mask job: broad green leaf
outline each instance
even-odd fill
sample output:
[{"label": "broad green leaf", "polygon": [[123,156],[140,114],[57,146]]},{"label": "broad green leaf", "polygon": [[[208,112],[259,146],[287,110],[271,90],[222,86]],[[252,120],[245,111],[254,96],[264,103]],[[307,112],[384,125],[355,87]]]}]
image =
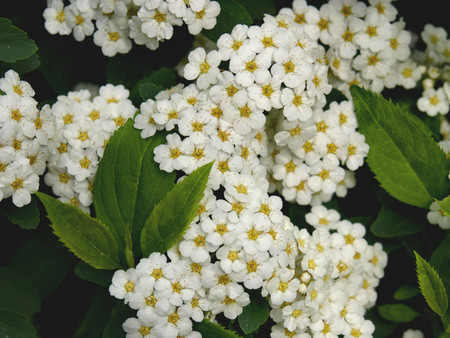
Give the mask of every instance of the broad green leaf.
[{"label": "broad green leaf", "polygon": [[447,236],[439,245],[434,251],[431,256],[430,260],[430,264],[434,267],[439,274],[440,277],[444,282],[448,290],[450,286],[450,268],[449,270],[450,264],[450,235]]},{"label": "broad green leaf", "polygon": [[440,201],[436,200],[436,201],[442,209],[447,216],[450,216],[450,196],[447,196],[447,197]]},{"label": "broad green leaf", "polygon": [[420,294],[419,288],[415,286],[409,285],[403,285],[398,289],[394,292],[393,297],[396,300],[401,301],[410,299]]},{"label": "broad green leaf", "polygon": [[101,336],[106,326],[110,319],[110,315],[113,307],[116,301],[105,288],[100,288],[93,294],[92,302],[86,313],[72,337],[75,338],[97,338]]},{"label": "broad green leaf", "polygon": [[416,213],[409,212],[407,213],[397,209],[385,206],[381,206],[380,212],[378,214],[376,220],[371,224],[370,231],[378,237],[389,238],[417,233],[424,229],[428,224],[424,216],[421,217]]},{"label": "broad green leaf", "polygon": [[134,268],[135,264],[135,262],[133,252],[133,248],[131,232],[131,225],[127,224],[126,228],[125,239],[125,257],[129,268]]},{"label": "broad green leaf", "polygon": [[136,315],[135,311],[132,310],[129,306],[124,304],[122,300],[117,300],[116,303],[112,309],[109,319],[104,331],[103,330],[102,338],[122,338],[125,336],[125,332],[122,327],[122,325],[125,321],[127,319],[131,317],[135,317]]},{"label": "broad green leaf", "polygon": [[148,99],[154,99],[157,94],[161,91],[170,88],[176,84],[176,75],[173,69],[170,69],[166,67],[164,67],[152,72],[150,75],[143,78],[137,82],[137,83],[131,91],[130,96],[133,102],[139,103]]},{"label": "broad green leaf", "polygon": [[448,298],[445,289],[444,285],[438,274],[432,266],[424,259],[420,255],[415,252],[416,260],[416,265],[417,273],[420,289],[428,304],[433,311],[443,318],[447,310],[448,306]]},{"label": "broad green leaf", "polygon": [[196,322],[193,323],[193,330],[199,332],[203,337],[226,338],[237,338],[241,337],[235,332],[230,330],[225,329],[224,327],[219,324],[213,323],[205,318],[203,321],[198,323]]},{"label": "broad green leaf", "polygon": [[143,256],[147,257],[153,252],[157,252],[164,253],[168,250],[180,240],[183,234],[195,216],[196,211],[203,195],[213,163],[213,161],[197,169],[174,186],[160,202],[155,207],[145,224],[141,234],[141,245]]},{"label": "broad green leaf", "polygon": [[17,60],[22,60],[27,58],[34,54],[38,49],[34,41],[29,38],[25,32],[13,25],[9,19],[4,18],[0,18],[0,60],[7,62],[14,62]]},{"label": "broad green leaf", "polygon": [[31,316],[39,312],[41,307],[39,295],[33,285],[27,280],[18,274],[4,267],[0,267],[0,309],[11,311],[27,316]]},{"label": "broad green leaf", "polygon": [[73,260],[73,255],[71,255],[57,239],[55,236],[46,234],[33,238],[20,247],[13,255],[7,267],[30,281],[39,293],[41,299],[45,298],[52,293],[59,287],[66,275],[68,269]]},{"label": "broad green leaf", "polygon": [[36,199],[33,195],[31,201],[28,205],[26,205],[20,208],[14,205],[11,199],[7,199],[3,200],[0,204],[0,212],[6,217],[13,223],[18,225],[24,229],[36,229],[39,224],[40,220],[40,215]]},{"label": "broad green leaf", "polygon": [[261,20],[263,19],[265,14],[276,15],[277,13],[276,6],[275,8],[274,0],[260,0],[256,1],[242,0],[237,0],[241,5],[245,7],[248,12],[254,20]]},{"label": "broad green leaf", "polygon": [[98,220],[93,218],[86,214],[80,209],[72,205],[64,203],[41,192],[35,193],[45,207],[49,218],[51,222],[51,226],[54,232],[65,245],[78,257],[95,268],[100,269],[116,269],[121,268],[117,244],[108,228]]},{"label": "broad green leaf", "polygon": [[157,94],[165,89],[163,86],[150,82],[143,82],[138,85],[138,90],[140,97],[143,101],[145,101],[149,99],[154,99]]},{"label": "broad green leaf", "polygon": [[17,60],[17,61],[13,63],[9,63],[1,61],[0,62],[0,74],[4,74],[7,70],[12,69],[18,73],[19,74],[24,74],[30,72],[34,70],[40,66],[40,61],[39,57],[37,53],[36,53],[25,59],[21,60]]},{"label": "broad green leaf", "polygon": [[269,306],[267,300],[261,296],[261,293],[257,291],[258,292],[249,292],[250,296],[250,304],[244,307],[242,313],[238,316],[238,320],[240,327],[245,334],[248,334],[252,332],[257,331],[259,327],[265,323],[269,316]]},{"label": "broad green leaf", "polygon": [[104,153],[97,170],[93,192],[96,215],[111,231],[119,246],[120,254],[125,260],[125,237],[127,224],[131,224],[132,245],[134,252],[134,257],[140,257],[140,234],[144,224],[155,206],[174,185],[176,173],[167,173],[159,169],[159,165],[153,160],[153,151],[155,147],[166,141],[164,133],[157,133],[149,139],[141,139],[139,130],[134,128],[132,118],[125,125],[117,130],[110,139]]},{"label": "broad green leaf", "polygon": [[96,269],[92,267],[88,264],[81,261],[75,265],[74,270],[75,274],[82,279],[99,285],[105,287],[109,287],[111,284],[112,278],[114,271],[110,270],[102,270]]},{"label": "broad green leaf", "polygon": [[173,69],[165,67],[163,67],[157,70],[156,70],[149,75],[147,79],[151,82],[155,84],[159,85],[165,88],[169,88],[175,85],[176,83],[176,75]]},{"label": "broad green leaf", "polygon": [[34,327],[26,317],[17,313],[1,309],[0,310],[0,337],[23,338],[33,338],[38,337],[37,333]]},{"label": "broad green leaf", "polygon": [[209,30],[203,30],[202,34],[214,42],[216,42],[222,34],[231,32],[235,25],[240,24],[250,25],[254,22],[252,18],[244,6],[243,6],[238,2],[234,0],[218,0],[221,7],[220,15],[217,18],[217,23],[213,29]]},{"label": "broad green leaf", "polygon": [[364,314],[365,319],[372,321],[372,322],[375,326],[375,330],[373,333],[373,337],[376,338],[384,338],[389,337],[390,334],[395,331],[399,324],[389,321],[386,320],[381,317],[376,310],[376,308],[372,308],[367,311],[365,315]]},{"label": "broad green leaf", "polygon": [[406,323],[410,322],[416,318],[420,314],[408,306],[404,304],[384,304],[378,306],[377,309],[381,317],[389,321],[397,323]]},{"label": "broad green leaf", "polygon": [[351,91],[354,101],[360,132],[365,135],[366,141],[370,147],[367,161],[376,178],[384,189],[395,198],[404,203],[428,209],[434,198],[442,198],[448,195],[450,188],[450,181],[447,176],[450,168],[450,163],[443,152],[431,136],[430,132],[419,119],[378,95],[372,93],[356,86],[352,86]]}]

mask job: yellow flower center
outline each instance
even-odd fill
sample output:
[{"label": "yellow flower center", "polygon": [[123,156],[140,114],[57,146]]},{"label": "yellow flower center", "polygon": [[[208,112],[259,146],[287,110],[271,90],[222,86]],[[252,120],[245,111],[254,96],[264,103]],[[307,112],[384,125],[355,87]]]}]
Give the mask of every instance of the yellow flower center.
[{"label": "yellow flower center", "polygon": [[17,190],[23,188],[23,180],[18,178],[15,179],[17,180],[15,180],[11,183],[11,187],[15,190]]},{"label": "yellow flower center", "polygon": [[109,33],[109,39],[114,42],[117,42],[120,38],[120,34],[117,32],[113,32]]}]

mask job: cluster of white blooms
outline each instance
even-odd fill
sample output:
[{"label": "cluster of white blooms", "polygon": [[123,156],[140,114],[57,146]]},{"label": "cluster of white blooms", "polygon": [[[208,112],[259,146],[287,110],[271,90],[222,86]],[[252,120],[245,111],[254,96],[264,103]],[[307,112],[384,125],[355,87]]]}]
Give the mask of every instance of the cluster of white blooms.
[{"label": "cluster of white blooms", "polygon": [[273,322],[271,337],[320,337],[344,335],[344,337],[370,337],[375,328],[372,322],[364,318],[366,310],[374,305],[377,297],[376,288],[387,264],[387,255],[380,244],[369,245],[364,238],[365,229],[363,225],[340,219],[339,213],[320,205],[312,207],[311,212],[306,215],[306,221],[316,229],[310,234],[307,230],[296,227],[281,212],[281,201],[275,196],[262,196],[262,191],[254,188],[253,193],[258,194],[258,206],[237,212],[227,200],[216,199],[212,193],[206,193],[201,212],[179,244],[166,254],[153,253],[147,258],[143,258],[135,268],[115,271],[109,291],[115,297],[122,300],[137,312],[137,318],[132,317],[126,320],[123,325],[128,337],[201,337],[198,332],[193,331],[193,321],[198,322],[206,318],[214,321],[219,313],[229,319],[235,319],[250,302],[248,290],[257,288],[268,300],[271,308],[270,317]]},{"label": "cluster of white blooms", "polygon": [[280,13],[293,18],[298,24],[302,25],[310,38],[321,43],[327,50],[327,58],[331,71],[330,82],[336,88],[347,94],[350,86],[354,84],[364,87],[376,92],[381,92],[385,87],[392,88],[398,85],[403,85],[411,75],[403,69],[410,67],[410,50],[411,34],[405,30],[405,24],[402,19],[396,20],[397,10],[392,4],[393,0],[369,0],[368,7],[364,2],[356,0],[330,0],[319,8],[308,5],[306,0],[294,0],[292,8],[283,9]]},{"label": "cluster of white blooms", "polygon": [[[370,335],[374,329],[373,323],[364,319],[365,310],[374,305],[379,278],[383,277],[387,256],[380,244],[370,245],[364,240],[365,226],[341,220],[337,211],[328,210],[317,202],[305,220],[317,229],[311,234],[294,226],[282,212],[283,201],[279,196],[273,195],[268,173],[272,136],[280,152],[277,156],[286,176],[278,179],[293,183],[299,174],[315,176],[308,185],[328,198],[345,178],[344,168],[338,168],[340,156],[351,169],[359,168],[367,151],[363,136],[355,132],[356,123],[351,102],[334,103],[324,112],[325,96],[331,89],[327,82],[327,67],[318,60],[324,56],[323,49],[309,39],[292,17],[280,14],[275,17],[266,14],[262,26],[237,25],[230,34],[224,34],[218,41],[218,49],[207,52],[202,48],[195,48],[188,56],[189,61],[184,68],[185,79],[197,81],[186,86],[180,84],[142,103],[134,125],[145,139],[164,129],[174,132],[166,137],[167,143],[156,146],[154,158],[162,170],[170,172],[176,170],[189,174],[203,164],[214,161],[203,200],[195,218],[179,243],[166,254],[154,253],[140,261],[135,268],[115,272],[109,292],[137,311],[137,318],[130,318],[122,325],[128,337],[197,337],[192,321],[200,321],[206,317],[214,320],[219,313],[230,319],[235,319],[251,301],[246,290],[255,289],[268,298],[274,323],[271,335],[275,337],[335,335],[342,334],[351,337]],[[305,163],[293,163],[295,149],[314,139],[326,149],[323,154],[317,150],[316,158],[300,157]],[[229,70],[218,70],[221,62],[228,62]],[[305,205],[312,201],[301,200]],[[272,126],[274,122],[282,127]]]},{"label": "cluster of white blooms", "polygon": [[10,197],[16,206],[21,207],[31,202],[31,194],[39,189],[39,176],[45,172],[47,159],[49,155],[48,146],[49,140],[55,134],[55,127],[48,104],[44,106],[39,110],[37,106],[37,101],[32,97],[36,94],[28,82],[20,80],[19,75],[13,70],[8,70],[0,80],[0,200]]},{"label": "cluster of white blooms", "polygon": [[216,18],[220,12],[219,2],[207,0],[70,0],[70,4],[65,4],[63,0],[47,0],[47,7],[44,11],[45,27],[50,34],[68,35],[72,33],[76,41],[82,41],[87,36],[93,35],[94,43],[101,48],[104,55],[113,56],[119,53],[128,53],[132,47],[132,41],[139,45],[144,45],[153,51],[159,47],[159,43],[172,38],[175,26],[186,24],[189,32],[194,35],[199,34],[202,29],[212,29],[216,24]]},{"label": "cluster of white blooms", "polygon": [[422,95],[417,102],[417,106],[420,111],[424,112],[430,116],[445,115],[449,112],[450,100],[450,40],[447,35],[447,31],[443,28],[427,24],[421,33],[421,37],[426,47],[424,51],[418,49],[414,50],[412,57],[413,63],[411,67],[411,71],[419,72],[418,78],[422,80]]},{"label": "cluster of white blooms", "polygon": [[49,157],[47,166],[48,170],[44,177],[46,184],[52,188],[53,193],[63,201],[80,207],[84,212],[89,212],[89,207],[92,203],[92,193],[93,181],[99,162],[103,155],[104,149],[113,132],[125,123],[128,118],[132,118],[137,110],[128,98],[130,92],[121,85],[116,86],[108,84],[98,88],[98,95],[92,97],[92,93],[87,89],[82,89],[70,92],[66,95],[58,96],[56,102],[51,106],[52,118],[56,126],[56,133],[48,143]]}]

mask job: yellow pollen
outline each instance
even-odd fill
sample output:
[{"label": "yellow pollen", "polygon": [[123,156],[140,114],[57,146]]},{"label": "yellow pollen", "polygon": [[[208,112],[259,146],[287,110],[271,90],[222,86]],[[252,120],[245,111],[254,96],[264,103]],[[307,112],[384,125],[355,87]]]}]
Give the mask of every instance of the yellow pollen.
[{"label": "yellow pollen", "polygon": [[202,10],[196,13],[196,18],[199,19],[203,19],[203,17],[204,17],[206,13],[205,14],[205,10]]},{"label": "yellow pollen", "polygon": [[205,237],[200,235],[198,236],[194,239],[194,242],[197,247],[201,247],[205,245]]},{"label": "yellow pollen", "polygon": [[236,212],[238,214],[240,214],[244,208],[239,202],[234,202],[232,205],[232,210]]},{"label": "yellow pollen", "polygon": [[269,215],[271,211],[270,207],[266,204],[261,204],[259,212],[260,212],[266,215]]},{"label": "yellow pollen", "polygon": [[310,293],[310,296],[313,301],[315,298],[317,298],[318,294],[318,293],[317,291],[313,289]]},{"label": "yellow pollen", "polygon": [[289,131],[291,136],[295,136],[300,134],[301,133],[301,129],[298,125],[297,127],[295,127],[290,130]]},{"label": "yellow pollen", "polygon": [[137,331],[143,336],[145,336],[150,334],[151,328],[146,326],[141,326],[139,330]]},{"label": "yellow pollen", "polygon": [[0,172],[4,172],[6,170],[7,166],[6,164],[0,162]]},{"label": "yellow pollen", "polygon": [[85,20],[84,19],[81,15],[77,15],[76,18],[75,23],[76,21],[76,25],[81,25],[83,24]]},{"label": "yellow pollen", "polygon": [[127,282],[124,286],[124,287],[127,293],[128,292],[133,292],[135,288],[135,286],[133,282],[129,281],[127,281]]},{"label": "yellow pollen", "polygon": [[295,189],[298,191],[302,191],[305,190],[305,184],[303,181],[301,182],[296,186],[295,185]]},{"label": "yellow pollen", "polygon": [[216,232],[220,234],[221,235],[223,235],[228,232],[227,224],[223,223],[225,224],[218,224],[216,227]]},{"label": "yellow pollen", "polygon": [[171,314],[168,317],[168,322],[174,324],[176,324],[179,320],[179,315],[175,312]]},{"label": "yellow pollen", "polygon": [[260,232],[259,232],[254,228],[253,228],[247,232],[247,236],[249,239],[254,241],[255,240],[259,237]]},{"label": "yellow pollen", "polygon": [[258,263],[252,260],[247,263],[247,270],[249,273],[256,272],[258,267]]},{"label": "yellow pollen", "polygon": [[308,268],[312,270],[314,270],[316,266],[316,264],[314,260],[309,260],[308,263]]},{"label": "yellow pollen", "polygon": [[357,260],[361,258],[361,253],[358,252],[357,251],[353,257],[353,259]]},{"label": "yellow pollen", "polygon": [[180,150],[177,148],[172,148],[174,149],[170,149],[170,157],[173,158],[178,158],[181,154]]},{"label": "yellow pollen", "polygon": [[336,58],[332,61],[331,66],[332,64],[333,68],[337,69],[339,68],[341,63],[339,59],[337,58]]},{"label": "yellow pollen", "polygon": [[292,103],[296,106],[298,107],[299,106],[302,104],[302,96],[298,95],[296,95],[293,99]]},{"label": "yellow pollen", "polygon": [[324,217],[323,217],[319,219],[319,224],[324,225],[328,225],[329,223],[328,219]]},{"label": "yellow pollen", "polygon": [[345,263],[341,262],[337,265],[337,267],[339,271],[340,272],[341,272],[345,271],[348,267]]},{"label": "yellow pollen", "polygon": [[64,125],[65,124],[69,124],[73,122],[73,116],[70,114],[66,114],[63,118]]},{"label": "yellow pollen", "polygon": [[322,18],[321,19],[318,23],[319,29],[322,31],[328,29],[329,25],[329,22],[326,20]]},{"label": "yellow pollen", "polygon": [[190,266],[192,272],[197,273],[201,273],[202,267],[200,264],[196,263],[191,263]]},{"label": "yellow pollen", "polygon": [[330,154],[335,154],[338,149],[338,147],[333,143],[329,143],[331,144],[327,144],[327,152]]},{"label": "yellow pollen", "polygon": [[342,125],[346,123],[347,121],[347,116],[345,114],[341,113],[339,115],[339,121],[340,125]]},{"label": "yellow pollen", "polygon": [[273,39],[270,37],[264,37],[262,40],[263,45],[264,45],[265,48],[270,47],[274,46]]},{"label": "yellow pollen", "polygon": [[364,280],[363,283],[362,287],[365,289],[369,289],[368,288],[370,285],[370,283],[366,280]]},{"label": "yellow pollen", "polygon": [[360,330],[356,329],[352,329],[350,334],[352,335],[350,336],[356,337],[360,337],[362,333],[361,332]]},{"label": "yellow pollen", "polygon": [[289,61],[284,64],[285,72],[288,73],[294,72],[295,68],[294,62],[293,64],[291,61]]},{"label": "yellow pollen", "polygon": [[12,119],[18,122],[22,119],[22,115],[19,110],[15,109],[16,110],[11,111],[11,119]]},{"label": "yellow pollen", "polygon": [[231,260],[232,261],[236,261],[234,260],[238,259],[238,252],[236,251],[229,251],[227,258]]},{"label": "yellow pollen", "polygon": [[314,87],[319,87],[321,83],[321,79],[317,77],[314,77],[313,80],[313,84],[316,86]]},{"label": "yellow pollen", "polygon": [[296,165],[291,161],[287,163],[286,162],[285,167],[287,172],[291,172],[295,171],[296,167]]},{"label": "yellow pollen", "polygon": [[251,109],[246,105],[247,106],[245,106],[241,108],[239,108],[240,116],[246,118],[248,118],[252,113]]},{"label": "yellow pollen", "polygon": [[257,141],[260,142],[263,140],[263,135],[259,132],[254,136]]},{"label": "yellow pollen", "polygon": [[119,100],[113,97],[112,97],[108,99],[107,100],[108,105],[110,103],[118,103],[119,101]]},{"label": "yellow pollen", "polygon": [[80,205],[80,201],[75,197],[73,197],[73,198],[69,200],[69,204],[73,205],[78,207]]},{"label": "yellow pollen", "polygon": [[88,140],[89,138],[88,133],[84,131],[81,131],[78,136],[78,139],[83,142],[84,141]]},{"label": "yellow pollen", "polygon": [[366,34],[371,37],[373,37],[377,35],[377,28],[373,26],[368,26],[366,30]]},{"label": "yellow pollen", "polygon": [[321,171],[318,176],[323,180],[325,180],[329,178],[329,171],[324,169],[324,170]]},{"label": "yellow pollen", "polygon": [[348,29],[347,29],[342,36],[342,39],[346,42],[352,42],[353,40],[354,34]]},{"label": "yellow pollen", "polygon": [[340,313],[341,317],[345,317],[347,313],[347,310],[345,306],[343,309],[343,310],[340,311]]},{"label": "yellow pollen", "polygon": [[20,96],[22,96],[23,92],[21,87],[18,85],[14,85],[13,87],[13,91]]},{"label": "yellow pollen", "polygon": [[354,240],[355,242],[355,237],[353,237],[353,236],[349,234],[344,237],[345,238],[345,242],[348,244],[353,244]]},{"label": "yellow pollen", "polygon": [[319,253],[320,251],[321,253],[324,252],[324,247],[322,245],[318,244],[317,243],[316,247]]},{"label": "yellow pollen", "polygon": [[198,102],[197,98],[195,97],[191,97],[187,99],[187,103],[193,106]]},{"label": "yellow pollen", "polygon": [[227,133],[227,132],[220,129],[218,129],[217,135],[221,141],[226,142],[224,141],[228,141],[230,134],[231,133]]},{"label": "yellow pollen", "polygon": [[57,149],[59,153],[63,153],[67,152],[68,146],[67,148],[67,144],[63,143],[60,143],[60,145]]},{"label": "yellow pollen", "polygon": [[395,50],[396,50],[399,44],[397,39],[391,39],[390,42],[390,47]]},{"label": "yellow pollen", "polygon": [[200,72],[203,74],[208,72],[210,68],[210,66],[206,61],[204,62],[200,65]]},{"label": "yellow pollen", "polygon": [[316,128],[318,132],[324,132],[326,131],[328,127],[326,123],[323,121],[319,121],[321,122],[316,123]]},{"label": "yellow pollen", "polygon": [[223,114],[223,112],[220,108],[216,107],[211,110],[211,114],[212,116],[217,118],[221,118]]},{"label": "yellow pollen", "polygon": [[37,156],[35,155],[30,156],[28,157],[29,161],[29,164],[32,165],[36,163],[37,161]]},{"label": "yellow pollen", "polygon": [[199,306],[199,299],[195,297],[191,300],[191,307],[193,307],[194,308]]},{"label": "yellow pollen", "polygon": [[190,125],[192,126],[192,130],[195,132],[201,132],[203,128],[203,124],[199,122],[194,122]]},{"label": "yellow pollen", "polygon": [[274,91],[272,87],[269,85],[265,85],[267,86],[262,87],[262,94],[265,96],[270,98]]},{"label": "yellow pollen", "polygon": [[331,328],[329,324],[325,323],[324,322],[324,327],[322,331],[321,332],[325,335],[331,331]]},{"label": "yellow pollen", "polygon": [[410,78],[412,75],[412,70],[409,68],[405,68],[402,72],[403,77],[408,78]]},{"label": "yellow pollen", "polygon": [[22,142],[16,139],[14,141],[13,139],[12,147],[13,147],[15,151],[17,151],[21,150],[22,146]]},{"label": "yellow pollen", "polygon": [[63,183],[67,183],[70,179],[69,175],[65,173],[63,173],[59,175],[59,181]]},{"label": "yellow pollen", "polygon": [[379,3],[375,6],[379,14],[384,14],[385,10],[385,6],[381,3]]},{"label": "yellow pollen", "polygon": [[237,41],[235,40],[231,47],[232,49],[236,51],[242,46],[243,42],[241,41]]},{"label": "yellow pollen", "polygon": [[160,23],[164,22],[166,19],[166,15],[158,11],[157,10],[153,18],[153,19]]},{"label": "yellow pollen", "polygon": [[352,8],[349,6],[343,6],[341,11],[344,16],[347,17],[351,15],[352,13]]},{"label": "yellow pollen", "polygon": [[199,160],[204,156],[204,152],[203,149],[199,148],[195,148],[194,153],[193,151],[192,155],[195,159]]},{"label": "yellow pollen", "polygon": [[437,96],[434,96],[429,98],[429,103],[432,105],[437,105],[439,102],[439,100]]},{"label": "yellow pollen", "polygon": [[307,153],[313,150],[313,144],[311,142],[307,141],[306,141],[303,146],[304,151]]},{"label": "yellow pollen", "polygon": [[290,331],[286,328],[285,327],[285,331],[284,333],[286,337],[291,338],[295,336],[296,334],[296,332],[294,331]]},{"label": "yellow pollen", "polygon": [[109,39],[114,42],[117,42],[120,38],[120,34],[117,32],[111,32],[113,33],[109,33]]},{"label": "yellow pollen", "polygon": [[373,258],[368,262],[370,262],[375,266],[377,265],[379,261],[377,256],[373,256]]},{"label": "yellow pollen", "polygon": [[218,283],[222,285],[226,285],[230,283],[231,281],[231,279],[225,274],[226,275],[222,275],[218,277]]},{"label": "yellow pollen", "polygon": [[153,306],[155,306],[157,302],[157,299],[153,294],[145,298],[145,302],[147,306],[155,307]]},{"label": "yellow pollen", "polygon": [[284,28],[288,28],[288,24],[283,20],[278,20],[280,21],[277,21],[279,27]]},{"label": "yellow pollen", "polygon": [[155,278],[155,280],[157,280],[163,276],[162,270],[158,268],[157,269],[153,269],[152,274],[151,272],[151,276]]},{"label": "yellow pollen", "polygon": [[65,15],[63,11],[61,11],[57,13],[56,18],[60,23],[64,22],[65,20]]},{"label": "yellow pollen", "polygon": [[176,282],[172,284],[172,291],[176,293],[181,293],[181,292],[183,289],[182,285],[178,282]]},{"label": "yellow pollen", "polygon": [[229,171],[229,166],[227,161],[223,161],[219,162],[218,166],[218,170],[223,173],[224,173],[228,171]]},{"label": "yellow pollen", "polygon": [[369,57],[368,60],[368,65],[373,66],[377,64],[379,60],[377,56],[378,55],[373,55]]},{"label": "yellow pollen", "polygon": [[23,180],[18,178],[15,179],[17,180],[15,180],[11,183],[11,187],[15,190],[17,190],[23,188]]},{"label": "yellow pollen", "polygon": [[89,115],[89,117],[90,117],[92,121],[94,121],[100,118],[100,115],[98,111],[97,110],[93,110]]},{"label": "yellow pollen", "polygon": [[291,315],[293,318],[297,318],[301,316],[302,315],[302,311],[300,310],[294,310]]},{"label": "yellow pollen", "polygon": [[38,117],[37,117],[34,122],[36,129],[41,129],[42,127],[42,120]]},{"label": "yellow pollen", "polygon": [[88,169],[91,163],[91,161],[85,157],[79,162],[81,167],[81,168]]},{"label": "yellow pollen", "polygon": [[248,148],[247,147],[243,147],[241,150],[241,155],[240,155],[242,158],[247,159],[250,154],[250,152]]},{"label": "yellow pollen", "polygon": [[201,204],[197,210],[196,213],[197,215],[201,215],[202,213],[206,212],[206,208],[205,205]]},{"label": "yellow pollen", "polygon": [[357,149],[354,145],[349,145],[347,149],[348,153],[348,156],[351,156],[355,154]]},{"label": "yellow pollen", "polygon": [[285,292],[288,288],[289,284],[288,286],[288,283],[284,282],[281,282],[278,288],[278,290],[283,291],[281,292]]},{"label": "yellow pollen", "polygon": [[306,22],[305,16],[302,14],[297,14],[295,17],[294,21],[298,24],[302,24]]},{"label": "yellow pollen", "polygon": [[223,302],[226,305],[230,305],[236,302],[235,301],[234,299],[233,299],[228,296],[226,296]]},{"label": "yellow pollen", "polygon": [[125,123],[125,119],[121,116],[119,116],[115,118],[114,121],[117,127],[118,125],[119,127],[124,125]]},{"label": "yellow pollen", "polygon": [[258,67],[256,63],[254,61],[250,61],[246,63],[246,65],[245,69],[250,72],[254,72]]}]

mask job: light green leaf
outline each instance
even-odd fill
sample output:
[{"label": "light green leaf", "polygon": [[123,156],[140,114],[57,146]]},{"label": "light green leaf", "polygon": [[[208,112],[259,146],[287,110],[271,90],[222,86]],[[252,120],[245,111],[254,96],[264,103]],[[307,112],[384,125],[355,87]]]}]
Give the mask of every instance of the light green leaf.
[{"label": "light green leaf", "polygon": [[434,251],[431,255],[430,263],[436,270],[448,289],[450,286],[450,268],[449,270],[450,264],[450,235],[447,236],[439,245]]},{"label": "light green leaf", "polygon": [[199,332],[203,337],[226,338],[237,338],[241,337],[235,332],[230,330],[225,329],[224,327],[219,324],[213,323],[205,318],[203,321],[198,323],[196,322],[193,323],[193,330]]},{"label": "light green leaf", "polygon": [[447,176],[450,168],[450,163],[443,152],[431,136],[430,132],[418,118],[395,105],[381,96],[372,93],[356,86],[352,86],[351,91],[354,101],[360,132],[365,135],[366,141],[370,147],[367,161],[376,178],[384,189],[401,202],[423,208],[428,209],[434,197],[441,198],[448,195],[450,190],[450,182]]},{"label": "light green leaf", "polygon": [[121,268],[117,244],[108,228],[98,220],[93,218],[86,214],[80,209],[72,205],[64,203],[41,192],[35,193],[45,207],[49,218],[51,222],[51,226],[54,232],[67,247],[78,257],[96,269],[116,269]]},{"label": "light green leaf", "polygon": [[75,274],[82,279],[96,284],[108,288],[111,284],[112,278],[114,271],[110,270],[102,270],[96,269],[92,267],[88,264],[81,261],[75,265],[74,270]]},{"label": "light green leaf", "polygon": [[1,309],[0,310],[0,337],[23,338],[33,338],[38,337],[36,331],[34,327],[26,317],[17,313]]},{"label": "light green leaf", "polygon": [[7,62],[14,62],[17,60],[22,60],[27,58],[34,54],[38,49],[34,41],[29,38],[25,32],[13,25],[9,19],[4,18],[0,18],[0,60]]},{"label": "light green leaf", "polygon": [[444,285],[438,274],[432,266],[415,251],[416,261],[416,266],[419,285],[422,293],[431,309],[440,316],[443,317],[447,311],[448,305],[448,298],[445,289]]},{"label": "light green leaf", "polygon": [[254,20],[261,20],[263,19],[265,14],[276,15],[277,11],[273,0],[260,0],[256,1],[242,0],[237,0],[241,5],[245,7],[248,12]]},{"label": "light green leaf", "polygon": [[254,22],[252,18],[244,6],[234,0],[218,0],[221,7],[220,15],[217,18],[217,23],[213,29],[209,30],[203,30],[202,34],[211,40],[216,42],[221,35],[225,33],[231,33],[231,32],[235,25],[240,24],[250,25]]},{"label": "light green leaf", "polygon": [[96,215],[111,231],[118,244],[122,259],[125,261],[125,243],[127,224],[131,225],[132,246],[135,258],[141,255],[139,238],[144,224],[155,206],[174,185],[176,173],[167,173],[159,169],[159,165],[153,160],[153,151],[155,147],[166,141],[165,133],[161,132],[148,139],[141,139],[140,130],[133,128],[133,119],[129,119],[125,125],[117,130],[110,139],[96,173],[93,192]]},{"label": "light green leaf", "polygon": [[141,245],[143,256],[147,257],[153,252],[159,252],[164,253],[168,250],[180,240],[183,234],[195,216],[199,203],[203,197],[203,195],[213,163],[213,161],[197,169],[174,186],[160,202],[156,206],[145,224],[141,234]]},{"label": "light green leaf", "polygon": [[257,331],[259,327],[265,323],[269,316],[269,306],[267,300],[261,296],[261,293],[257,291],[258,292],[249,292],[250,296],[250,304],[244,307],[242,313],[238,316],[238,320],[240,327],[245,334],[248,334],[252,332]]},{"label": "light green leaf", "polygon": [[418,287],[410,285],[403,285],[398,289],[394,292],[393,297],[396,300],[400,301],[407,300],[413,298],[419,294],[420,292]]},{"label": "light green leaf", "polygon": [[378,306],[377,309],[380,316],[389,321],[397,323],[405,323],[410,322],[416,318],[420,314],[408,306],[404,304],[384,304]]},{"label": "light green leaf", "polygon": [[27,280],[21,276],[7,268],[0,267],[0,309],[10,311],[27,316],[31,316],[39,312],[41,307],[39,295],[33,285]]},{"label": "light green leaf", "polygon": [[437,200],[436,201],[442,209],[446,215],[450,217],[450,196],[448,196],[442,200],[441,201]]},{"label": "light green leaf", "polygon": [[46,234],[35,237],[28,241],[14,253],[8,265],[9,269],[19,274],[30,281],[39,293],[41,300],[45,298],[56,290],[62,282],[66,275],[69,267],[73,260],[73,255],[69,253],[63,245],[58,241],[56,237],[50,234]]},{"label": "light green leaf", "polygon": [[24,229],[36,229],[39,224],[40,220],[40,215],[35,196],[32,196],[31,202],[27,205],[20,208],[14,205],[11,199],[7,199],[3,200],[0,204],[0,212],[11,222],[18,225]]}]

